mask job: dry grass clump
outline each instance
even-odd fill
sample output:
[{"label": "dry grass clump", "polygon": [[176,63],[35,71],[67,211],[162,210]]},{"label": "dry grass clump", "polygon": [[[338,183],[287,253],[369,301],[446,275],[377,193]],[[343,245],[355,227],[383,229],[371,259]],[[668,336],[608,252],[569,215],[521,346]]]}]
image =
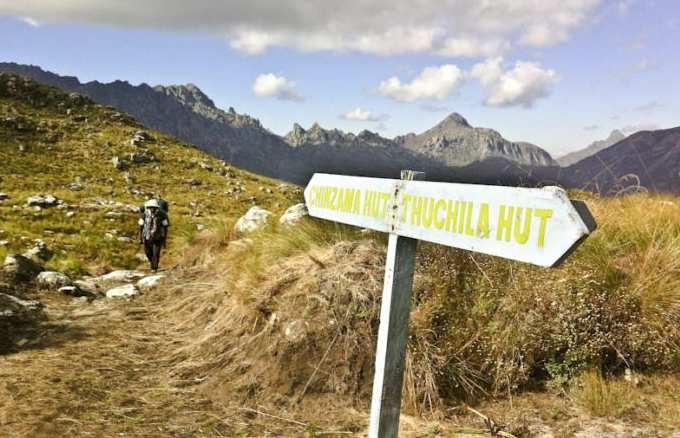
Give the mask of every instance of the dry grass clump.
[{"label": "dry grass clump", "polygon": [[[549,383],[554,386],[564,386],[590,369],[600,369],[612,376],[627,368],[640,371],[675,370],[680,364],[678,350],[679,291],[680,207],[675,197],[639,195],[622,198],[601,199],[591,196],[588,202],[600,227],[561,267],[551,270],[422,242],[418,250],[405,378],[405,408],[412,412],[434,412],[455,400],[474,401],[482,397]],[[294,228],[271,227],[244,239],[230,234],[231,225],[219,225],[210,233],[200,235],[187,257],[196,266],[211,266],[227,274],[215,300],[203,305],[193,303],[197,310],[191,320],[205,320],[205,336],[181,354],[185,370],[215,368],[231,374],[228,383],[218,384],[214,392],[225,396],[230,391],[262,397],[272,393],[289,398],[312,393],[350,394],[367,402],[370,383],[382,285],[384,247],[372,236],[329,222],[309,220]]]},{"label": "dry grass clump", "polygon": [[596,416],[614,418],[620,417],[634,407],[639,401],[638,395],[632,383],[626,381],[621,379],[612,379],[606,380],[601,374],[599,370],[592,369],[586,371],[571,383],[569,394],[577,403],[591,414]]}]

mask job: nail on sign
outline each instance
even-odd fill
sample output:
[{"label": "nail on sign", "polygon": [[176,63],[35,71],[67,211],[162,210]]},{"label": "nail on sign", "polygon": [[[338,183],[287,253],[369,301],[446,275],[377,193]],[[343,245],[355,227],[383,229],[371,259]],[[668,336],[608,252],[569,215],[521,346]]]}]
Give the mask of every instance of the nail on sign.
[{"label": "nail on sign", "polygon": [[558,265],[596,226],[584,203],[569,200],[565,191],[557,187],[536,188],[521,188],[421,181],[398,180],[325,174],[314,174],[304,193],[308,210],[312,216],[398,235],[548,267]]}]

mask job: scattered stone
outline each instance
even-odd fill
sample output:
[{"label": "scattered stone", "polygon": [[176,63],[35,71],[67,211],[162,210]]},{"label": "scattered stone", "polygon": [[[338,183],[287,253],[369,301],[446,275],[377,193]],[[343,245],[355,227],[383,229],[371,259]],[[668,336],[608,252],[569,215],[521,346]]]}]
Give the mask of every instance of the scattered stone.
[{"label": "scattered stone", "polygon": [[48,260],[52,257],[53,253],[48,249],[46,244],[42,240],[38,239],[35,242],[35,246],[24,253],[24,256],[30,259],[36,260],[40,260],[44,261]]},{"label": "scattered stone", "polygon": [[163,275],[156,275],[152,276],[146,277],[138,281],[136,285],[139,290],[143,292],[149,291],[153,289],[166,282],[167,282],[167,276]]},{"label": "scattered stone", "polygon": [[66,213],[66,217],[70,218],[74,216],[76,214],[72,211],[70,211]]},{"label": "scattered stone", "polygon": [[239,218],[234,228],[237,233],[249,233],[265,227],[272,213],[266,210],[256,206],[250,208],[246,214]]},{"label": "scattered stone", "polygon": [[123,170],[127,167],[118,156],[114,156],[111,161],[115,169],[116,168],[118,170]]},{"label": "scattered stone", "polygon": [[7,193],[1,192],[0,193],[0,201],[3,201],[9,199],[9,195],[5,194]]},{"label": "scattered stone", "polygon": [[309,217],[309,214],[305,204],[304,203],[300,203],[292,206],[287,209],[280,218],[279,221],[280,224],[286,226],[291,226],[296,224],[303,219]]},{"label": "scattered stone", "polygon": [[11,244],[10,243],[8,240],[1,240],[0,242],[0,246],[7,247]]},{"label": "scattered stone", "polygon": [[72,282],[70,278],[64,274],[60,272],[56,271],[42,271],[36,278],[37,284],[45,289],[53,289],[62,287],[67,286],[72,286]]},{"label": "scattered stone", "polygon": [[39,195],[32,196],[27,199],[26,204],[29,206],[37,206],[45,208],[55,206],[59,204],[59,199],[52,195],[47,195],[43,196]]},{"label": "scattered stone", "polygon": [[8,254],[4,261],[4,271],[9,274],[25,280],[29,280],[37,276],[43,269],[38,263],[24,256],[17,254]]},{"label": "scattered stone", "polygon": [[69,285],[71,286],[64,286],[58,289],[58,291],[66,295],[72,296],[75,297],[90,297],[94,295],[96,295],[95,294],[84,291],[78,288],[78,287],[74,285]]},{"label": "scattered stone", "polygon": [[142,153],[144,154],[132,153],[131,153],[127,155],[130,162],[137,164],[143,164],[148,163],[155,160],[155,156],[152,154]]},{"label": "scattered stone", "polygon": [[123,213],[116,211],[110,211],[105,213],[105,216],[111,217],[118,216],[122,216],[123,214]]},{"label": "scattered stone", "polygon": [[194,178],[192,178],[187,181],[188,182],[190,186],[194,186],[194,187],[202,185],[202,182],[199,181]]},{"label": "scattered stone", "polygon": [[26,145],[22,143],[18,144],[19,152],[23,154],[27,152],[28,149]]},{"label": "scattered stone", "polygon": [[99,294],[100,290],[98,286],[94,281],[90,280],[82,279],[84,280],[77,280],[73,282],[73,285],[78,288],[81,292],[86,293],[91,295],[95,295]]},{"label": "scattered stone", "polygon": [[118,237],[117,239],[119,242],[128,243],[132,243],[132,239],[130,237],[124,236],[120,236],[122,237]]},{"label": "scattered stone", "polygon": [[204,162],[202,162],[198,164],[202,169],[213,172],[213,168],[211,166]]},{"label": "scattered stone", "polygon": [[90,279],[94,283],[100,287],[106,288],[134,282],[134,281],[144,277],[145,273],[127,270],[116,270],[104,275]]},{"label": "scattered stone", "polygon": [[300,320],[294,320],[287,325],[284,331],[284,334],[287,340],[293,343],[299,342],[306,338],[307,334],[307,322]]},{"label": "scattered stone", "polygon": [[139,294],[139,290],[132,284],[128,284],[120,286],[108,290],[105,294],[107,298],[122,298],[135,296]]},{"label": "scattered stone", "polygon": [[43,306],[39,301],[29,300],[23,300],[8,294],[0,293],[0,317],[14,317],[23,316],[40,310]]}]

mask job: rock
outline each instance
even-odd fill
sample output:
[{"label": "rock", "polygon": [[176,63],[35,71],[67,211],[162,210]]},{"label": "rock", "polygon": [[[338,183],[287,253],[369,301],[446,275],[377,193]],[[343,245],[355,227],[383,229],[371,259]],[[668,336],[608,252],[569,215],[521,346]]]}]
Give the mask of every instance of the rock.
[{"label": "rock", "polygon": [[188,182],[190,186],[194,186],[194,187],[202,185],[202,182],[195,179],[196,178],[192,178],[187,181]]},{"label": "rock", "polygon": [[0,201],[3,201],[9,199],[9,197],[6,193],[2,192],[0,192]]},{"label": "rock", "polygon": [[100,290],[99,286],[93,281],[84,279],[82,280],[77,280],[72,283],[80,291],[88,294],[95,295],[99,294]]},{"label": "rock", "polygon": [[72,285],[68,286],[64,286],[58,289],[58,291],[66,295],[77,297],[91,297],[97,294],[96,293],[92,293],[79,289],[77,286]]},{"label": "rock", "polygon": [[28,258],[18,254],[8,254],[4,261],[4,271],[9,274],[25,280],[31,280],[44,270],[38,263]]},{"label": "rock", "polygon": [[52,195],[39,196],[41,195],[36,195],[28,198],[26,204],[29,206],[47,207],[51,207],[59,204],[59,199]]},{"label": "rock", "polygon": [[132,239],[130,237],[126,236],[121,236],[116,239],[120,242],[127,243],[132,243]]},{"label": "rock", "polygon": [[122,285],[131,283],[145,276],[144,273],[127,270],[117,270],[104,275],[90,279],[94,283],[100,287],[104,288]]},{"label": "rock", "polygon": [[35,240],[36,246],[30,249],[22,255],[30,259],[46,261],[50,259],[53,254],[47,247],[43,241],[39,239]]},{"label": "rock", "polygon": [[4,293],[0,293],[0,317],[12,317],[23,316],[40,310],[43,306],[39,301],[29,300],[23,300]]},{"label": "rock", "polygon": [[22,143],[20,143],[18,147],[19,147],[19,152],[23,154],[27,152],[28,149],[26,145]]},{"label": "rock", "polygon": [[46,289],[51,289],[63,287],[68,286],[72,286],[72,282],[70,278],[64,274],[60,272],[56,271],[42,271],[36,278],[38,285]]},{"label": "rock", "polygon": [[130,153],[132,154],[128,154],[128,158],[132,163],[139,164],[143,164],[148,163],[155,160],[155,156],[153,154],[149,154],[145,153],[141,154],[135,153]]},{"label": "rock", "polygon": [[127,168],[127,167],[118,156],[114,156],[111,161],[115,169],[116,168],[118,170],[123,170]]},{"label": "rock", "polygon": [[66,213],[66,217],[70,218],[74,216],[76,214],[72,211],[70,211]]},{"label": "rock", "polygon": [[279,224],[286,226],[291,226],[297,224],[301,220],[310,216],[304,203],[298,203],[288,208],[279,219]]},{"label": "rock", "polygon": [[256,206],[250,208],[246,214],[239,218],[235,225],[234,230],[238,233],[249,233],[265,227],[269,218],[272,214],[271,212]]},{"label": "rock", "polygon": [[164,275],[155,275],[153,276],[146,277],[139,280],[136,285],[139,290],[143,292],[146,292],[151,290],[166,282],[168,278]]},{"label": "rock", "polygon": [[132,284],[128,284],[120,286],[107,290],[106,294],[105,294],[107,298],[111,298],[130,297],[135,296],[139,294],[139,290]]},{"label": "rock", "polygon": [[10,246],[10,242],[7,240],[0,240],[0,246],[6,247]]},{"label": "rock", "polygon": [[287,340],[293,343],[301,342],[307,335],[307,322],[300,320],[294,320],[287,325],[284,331],[284,334]]}]

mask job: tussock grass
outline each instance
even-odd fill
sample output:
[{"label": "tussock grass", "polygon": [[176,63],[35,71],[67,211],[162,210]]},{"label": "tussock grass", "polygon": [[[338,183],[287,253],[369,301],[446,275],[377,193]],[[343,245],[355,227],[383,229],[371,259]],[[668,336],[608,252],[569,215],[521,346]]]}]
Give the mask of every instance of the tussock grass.
[{"label": "tussock grass", "polygon": [[585,409],[591,414],[599,417],[618,418],[622,416],[632,409],[639,402],[638,393],[630,383],[620,379],[612,379],[606,380],[601,374],[599,370],[591,369],[583,373],[576,379],[571,382],[571,386],[569,394],[576,403]]},{"label": "tussock grass", "polygon": [[[626,368],[646,372],[677,370],[680,364],[678,322],[679,265],[680,203],[676,197],[660,195],[637,195],[620,198],[602,198],[577,191],[572,197],[586,199],[600,227],[560,268],[548,269],[421,242],[418,249],[405,379],[405,409],[412,412],[435,412],[458,399],[472,403],[489,396],[503,396],[522,389],[545,386],[566,387],[576,379],[586,379],[588,369],[601,369],[608,376],[616,376]],[[330,222],[311,220],[291,230],[272,225],[267,229],[244,238],[228,236],[218,227],[200,248],[210,248],[224,273],[220,287],[229,298],[218,305],[242,325],[255,327],[250,335],[231,327],[228,334],[262,348],[280,343],[281,330],[298,315],[311,325],[328,326],[328,318],[343,322],[348,329],[338,338],[349,351],[362,352],[358,362],[372,364],[374,340],[377,328],[385,239]],[[331,327],[314,334],[311,349],[291,360],[320,360],[334,338]],[[360,258],[346,257],[347,248],[374,247]],[[352,299],[342,302],[327,298],[330,289],[334,295],[348,290]],[[218,309],[210,324],[227,325],[227,314]],[[313,370],[302,365],[297,379],[304,384]],[[370,277],[349,275],[350,269],[362,269]],[[209,343],[204,343],[200,350],[202,356],[211,356]],[[283,320],[274,324],[265,323],[274,314]],[[234,346],[234,352],[248,356],[248,351]],[[335,279],[331,290],[326,281],[331,276]],[[355,322],[368,321],[360,331]],[[347,345],[362,346],[358,351]]]}]

